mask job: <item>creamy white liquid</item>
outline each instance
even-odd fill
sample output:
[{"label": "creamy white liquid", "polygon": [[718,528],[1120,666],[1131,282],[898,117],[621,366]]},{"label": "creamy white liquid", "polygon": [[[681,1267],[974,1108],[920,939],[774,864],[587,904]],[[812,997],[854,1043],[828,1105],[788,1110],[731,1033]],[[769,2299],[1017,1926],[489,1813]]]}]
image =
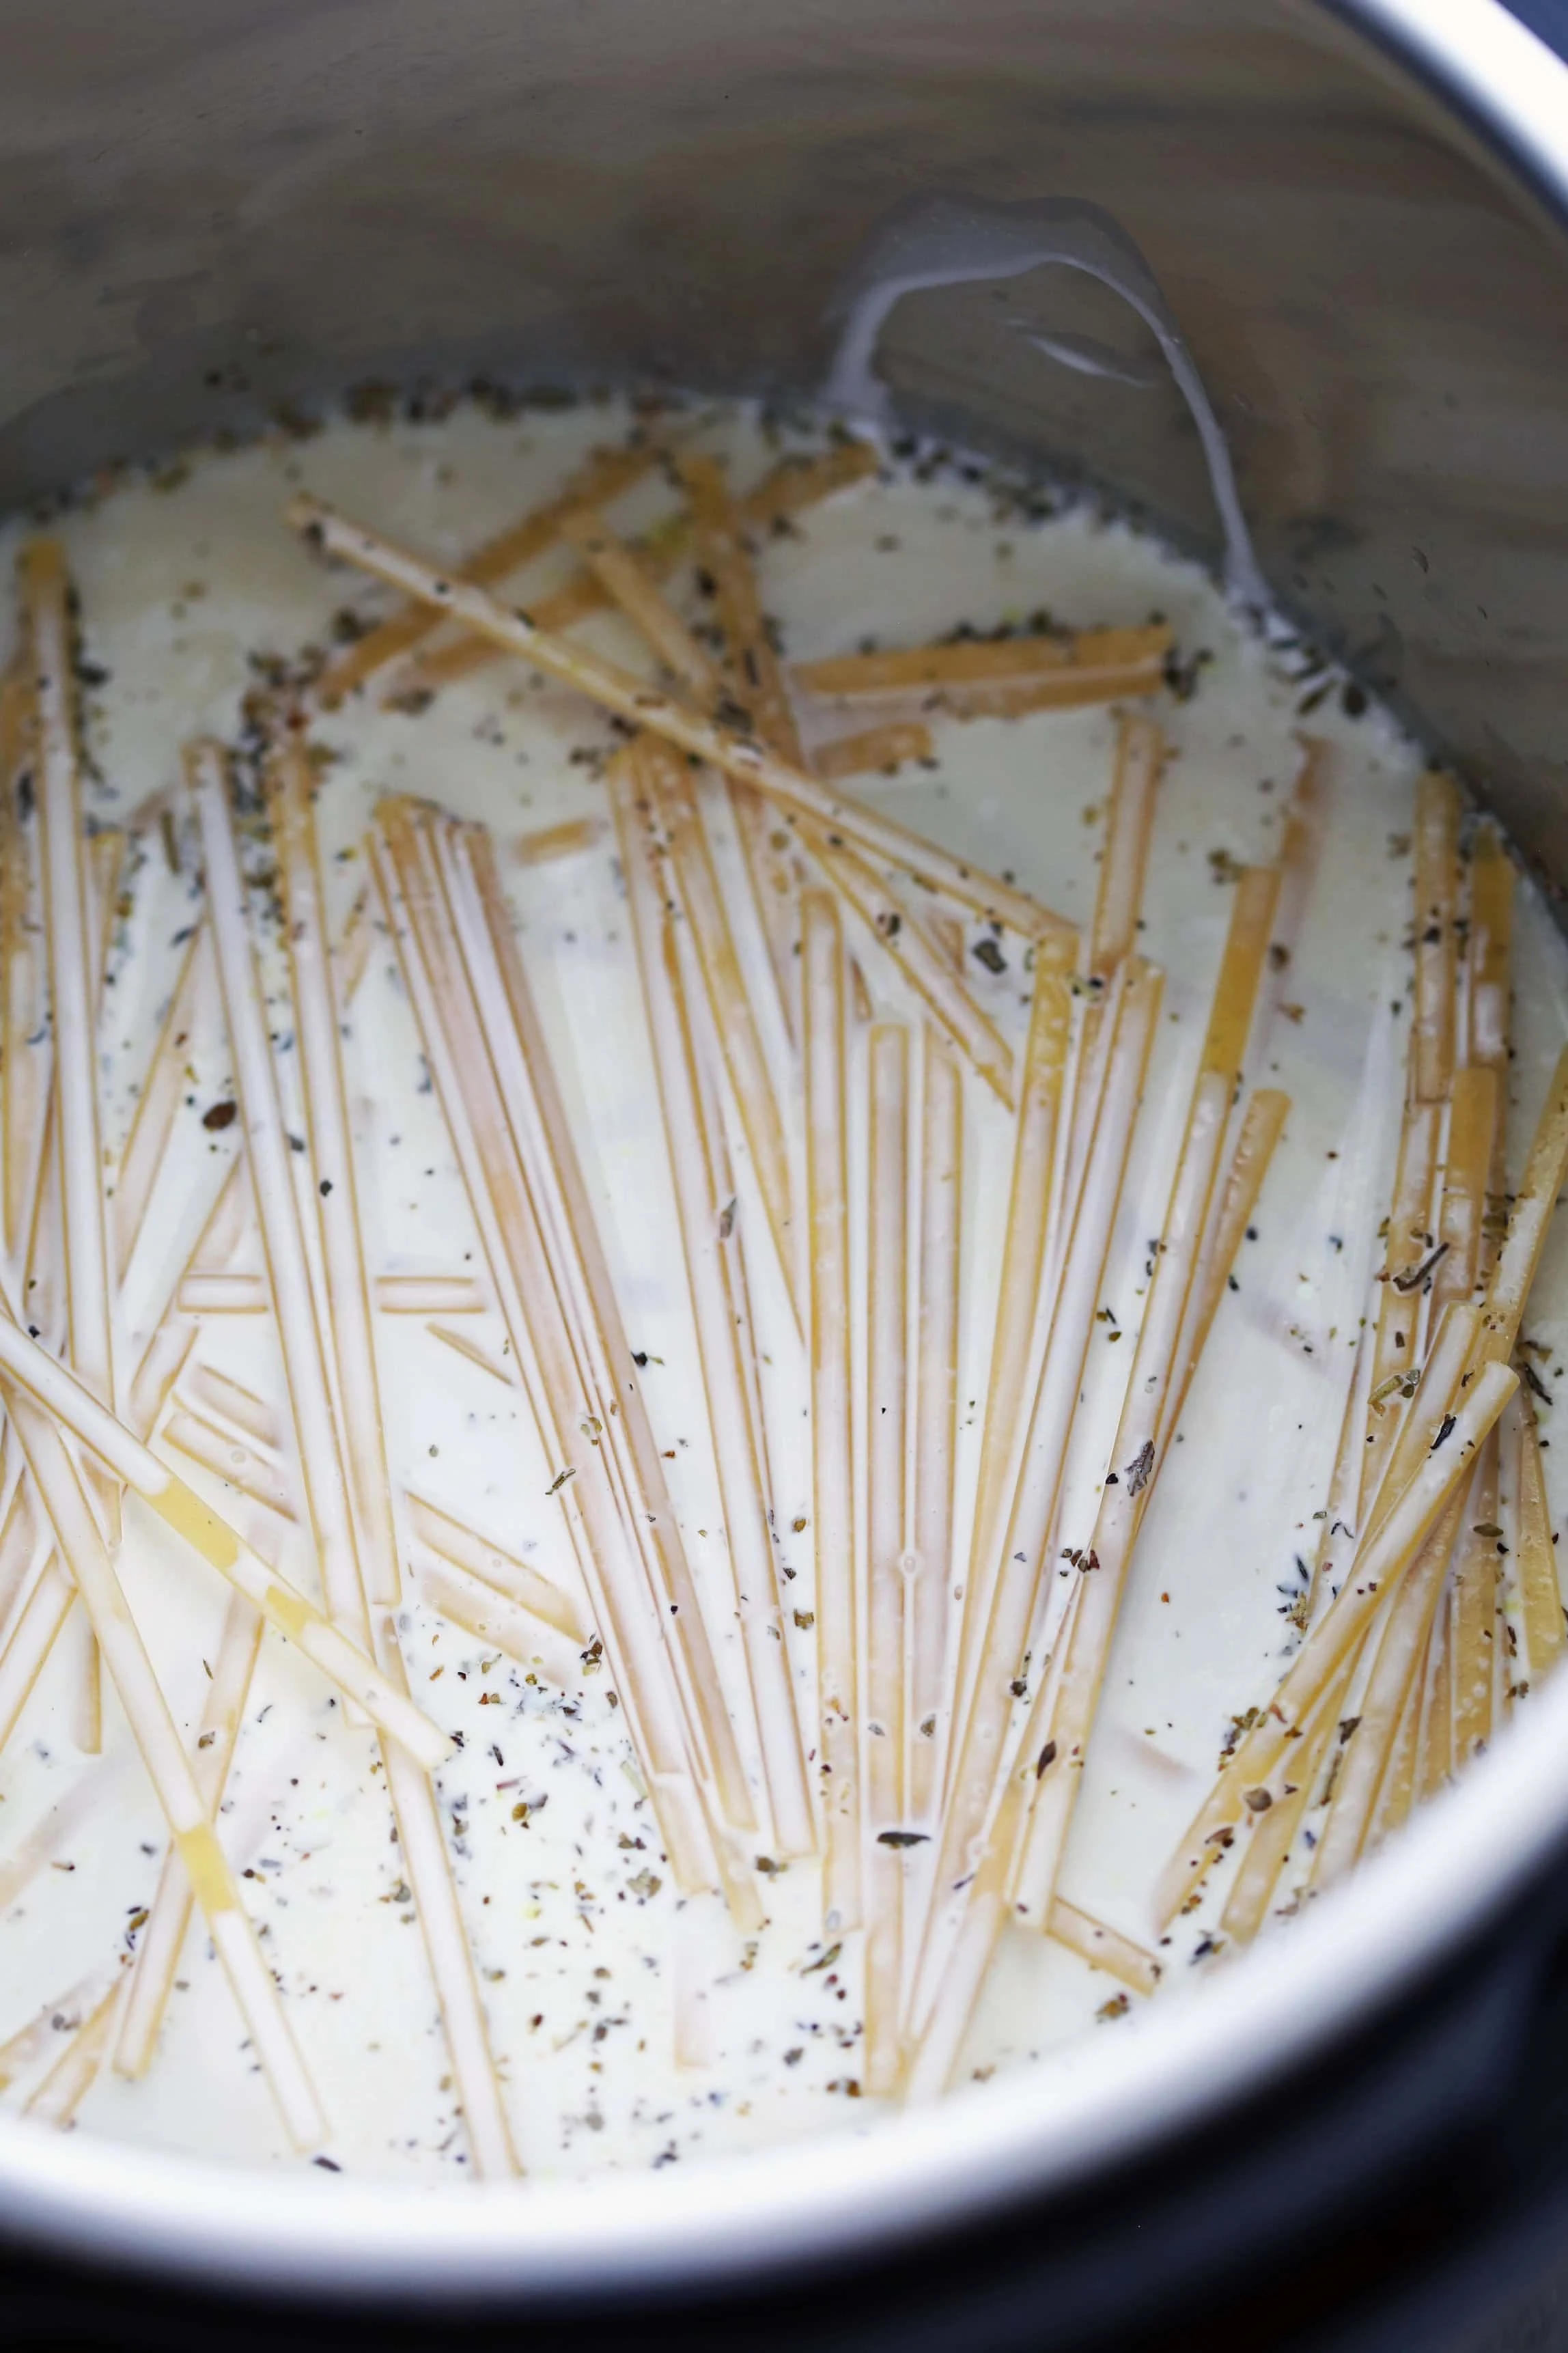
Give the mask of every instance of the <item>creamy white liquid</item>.
[{"label": "creamy white liquid", "polygon": [[[1041,607],[1071,627],[1170,619],[1183,657],[1208,651],[1194,698],[1154,704],[1168,736],[1142,946],[1167,973],[1158,1047],[1110,1266],[1089,1363],[1089,1412],[1062,1525],[1087,1538],[1230,905],[1226,865],[1272,857],[1307,725],[1330,746],[1326,844],[1258,1081],[1285,1088],[1294,1111],[1135,1556],[1061,1883],[1070,1900],[1152,1947],[1151,1885],[1208,1785],[1228,1718],[1273,1688],[1289,1636],[1280,1593],[1312,1546],[1388,1195],[1409,1003],[1409,827],[1419,751],[1380,712],[1345,716],[1337,687],[1301,722],[1304,659],[1242,633],[1203,574],[1081,507],[1040,521],[981,480],[899,466],[809,512],[761,555],[763,597],[794,660],[1022,620]],[[438,1620],[413,1576],[403,1621],[414,1694],[465,1746],[438,1779],[456,1874],[520,2158],[533,2176],[683,2160],[853,2123],[861,2069],[858,1940],[826,1968],[817,1870],[799,1862],[763,1881],[768,1925],[744,1940],[712,1897],[678,1896],[603,1672],[557,1690]],[[114,931],[100,1046],[103,1138],[110,1176],[199,895],[198,860],[178,801],[180,744],[236,731],[250,654],[325,642],[335,610],[384,611],[381,592],[319,564],[280,517],[300,485],[444,563],[545,499],[593,445],[619,440],[631,421],[611,406],[501,419],[464,405],[439,424],[347,425],[194,460],[174,486],[129,480],[62,520],[92,662],[89,815],[116,825],[174,787],[182,871],[156,822],[137,832]],[[616,739],[584,701],[501,661],[410,716],[363,697],[317,725],[333,757],[317,808],[338,923],[366,879],[359,845],[381,795],[420,795],[489,827],[574,1130],[678,1514],[728,1678],[742,1672],[657,1098],[599,759]],[[375,1746],[291,1649],[265,1641],[220,1827],[334,2128],[329,2153],[345,2169],[453,2178],[468,2161],[420,1933],[406,1898]],[[58,1645],[0,1763],[0,1873],[53,1807],[65,1810],[53,1853],[0,1916],[0,2040],[109,1967],[156,1883],[164,1827],[111,1692],[101,1762],[72,1746],[70,1637]],[[935,764],[854,780],[856,792],[1081,921],[1092,906],[1116,721],[1098,708],[1006,722],[934,719]],[[494,1312],[381,1317],[376,1335],[393,1476],[570,1587],[576,1577],[533,1427]],[[482,1252],[384,936],[354,1000],[347,1050],[366,1248],[377,1273],[484,1277]],[[150,2074],[131,2084],[104,2065],[79,2113],[81,2129],[247,2163],[285,2155],[272,2105],[198,1923]],[[233,1092],[220,1009],[210,991],[187,1041],[188,1105],[116,1314],[128,1364],[241,1138],[202,1119]],[[814,1562],[805,1362],[775,1278],[757,1299],[790,1656],[808,1737],[815,1725]],[[194,1735],[226,1600],[222,1585],[132,1501],[119,1567],[178,1721]],[[963,2056],[964,2072],[1010,2063],[1089,2031],[1116,1985],[1056,1944],[1016,1929],[1005,1936]],[[1011,1122],[971,1082],[957,1525],[967,1528],[1006,1194]],[[1535,892],[1521,885],[1510,1137],[1515,1169],[1568,1023],[1568,962]],[[206,1316],[197,1357],[285,1409],[280,1365],[265,1314]],[[752,416],[717,411],[694,428],[744,490],[777,458]],[[1568,1345],[1568,1226],[1558,1223],[1527,1322],[1536,1340]],[[1020,1047],[1029,985],[1013,941],[999,976],[971,959],[970,986]],[[522,838],[579,818],[604,821],[596,840],[568,859],[526,863]],[[721,800],[705,799],[738,927],[751,921],[742,869]],[[1217,1915],[1222,1885],[1179,1922],[1161,1957],[1180,1977]],[[670,510],[669,489],[652,479],[613,509],[627,532]],[[582,635],[634,667],[647,662],[625,622],[601,616]],[[884,958],[857,950],[879,1010],[908,1011]],[[316,1589],[289,1471],[290,1574]],[[184,1459],[179,1467],[243,1527],[247,1506]],[[47,2043],[5,2096],[19,2105],[58,2051]],[[538,594],[574,568],[559,554],[526,576]],[[736,1214],[763,1229],[742,1153]],[[1568,1448],[1545,1455],[1556,1507],[1568,1489]],[[278,1070],[300,1120],[288,1030]],[[702,609],[686,573],[671,592],[694,618]],[[232,1265],[260,1272],[254,1236]]]}]

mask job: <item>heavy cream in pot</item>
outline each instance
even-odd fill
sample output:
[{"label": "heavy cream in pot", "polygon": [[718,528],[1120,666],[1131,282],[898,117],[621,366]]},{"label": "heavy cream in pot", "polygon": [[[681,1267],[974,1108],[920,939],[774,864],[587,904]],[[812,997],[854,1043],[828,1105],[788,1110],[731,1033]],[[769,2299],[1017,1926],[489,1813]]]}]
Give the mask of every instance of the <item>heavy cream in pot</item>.
[{"label": "heavy cream in pot", "polygon": [[[1412,896],[1422,752],[1310,649],[1226,607],[1215,585],[1154,541],[923,447],[863,462],[810,427],[729,408],[462,402],[418,420],[380,399],[319,429],[106,480],[45,524],[14,522],[7,557],[46,530],[64,547],[79,617],[80,807],[88,837],[41,844],[37,714],[14,754],[6,1018],[8,1290],[35,1339],[70,1359],[100,1248],[110,1361],[88,1382],[279,1580],[329,1614],[357,1548],[386,1685],[406,1694],[450,1752],[429,1777],[277,1628],[252,1665],[226,1585],[143,1499],[75,1455],[160,1693],[199,1786],[216,1677],[242,1694],[216,1831],[249,1934],[324,2126],[290,2137],[231,1973],[198,1915],[139,2057],[126,2028],[160,1901],[167,1827],[112,1672],[92,1724],[92,1646],[7,1433],[0,1874],[5,2099],[45,2124],[240,2163],[310,2161],[395,2178],[656,2167],[841,2129],[879,2107],[1128,2023],[1193,1970],[1237,1957],[1222,1915],[1254,1823],[1168,1918],[1161,1874],[1305,1629],[1359,1356],[1362,1416],[1398,1411],[1432,1343],[1442,1256],[1413,1282],[1396,1383],[1369,1400],[1424,923]],[[1093,1267],[1064,1475],[1003,1693],[994,1786],[1026,1818],[1051,1788],[1049,1689],[1093,1595],[1098,1531],[1162,1254],[1213,997],[1247,873],[1283,861],[1206,1216],[1258,1091],[1289,1099],[1131,1545],[1044,1920],[1001,1896],[984,1937],[987,1832],[944,1844],[958,1716],[991,1673],[973,1584],[1007,1576],[1004,1542],[972,1545],[987,1475],[1002,1528],[1073,1232],[1054,1231],[1023,1318],[1016,1398],[993,1395],[1032,1004],[1044,942],[1058,947],[1067,1029],[1048,1190],[1076,1180],[1068,1127],[1118,767],[1157,728],[1152,825],[1127,970],[1159,970],[1103,1256]],[[300,491],[457,578],[470,551],[557,497],[595,452],[657,446],[495,592],[538,620],[617,552],[639,565],[681,635],[657,648],[605,590],[559,635],[631,675],[652,700],[618,717],[528,655],[440,665],[476,640],[363,569],[329,564],[284,509]],[[669,691],[751,742],[744,668],[725,670],[722,595],[671,524],[716,459],[742,501],[795,459],[821,491],[755,523],[745,557],[795,731],[791,758],[850,811],[847,831],[764,798],[748,853],[748,787],[673,744],[655,820],[627,763]],[[811,667],[880,650],[1169,632],[1143,672],[1031,708],[1027,686],[874,692]],[[1504,1185],[1488,1194],[1490,1260],[1568,1026],[1563,942],[1522,877],[1513,893]],[[1531,1683],[1534,1641],[1515,1555],[1527,1440],[1500,1422],[1497,1600],[1485,1630],[1489,1740]],[[1522,1323],[1549,1520],[1568,1240],[1551,1230]],[[83,1002],[96,999],[96,1051],[50,1022],[45,859],[79,872]],[[1466,992],[1476,822],[1467,813],[1449,923],[1452,1073],[1474,1059]],[[89,1075],[100,1166],[60,1152],[55,1047]],[[321,685],[401,611],[438,625],[338,699]],[[1033,938],[942,877],[978,871],[1063,920]],[[1306,1816],[1267,1912],[1300,1902],[1327,1808]],[[1440,1786],[1436,1710],[1410,1701],[1409,1781]],[[889,819],[947,855],[917,881],[874,827]],[[932,1410],[927,1335],[947,1316],[951,1421]],[[58,1629],[26,1689],[43,1579],[62,1582]],[[1458,1148],[1451,1108],[1434,1111],[1429,1203]],[[851,1646],[837,1726],[823,1715],[830,1639]],[[714,997],[703,923],[734,952]],[[759,894],[748,860],[773,858],[782,906]]]}]

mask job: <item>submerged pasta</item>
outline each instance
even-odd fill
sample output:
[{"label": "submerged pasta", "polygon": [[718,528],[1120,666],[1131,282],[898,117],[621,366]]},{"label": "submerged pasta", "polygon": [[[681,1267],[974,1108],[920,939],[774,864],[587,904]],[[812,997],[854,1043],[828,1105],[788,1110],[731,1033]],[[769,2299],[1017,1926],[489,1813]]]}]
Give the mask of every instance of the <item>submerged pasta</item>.
[{"label": "submerged pasta", "polygon": [[234,2158],[500,2176],[672,2162],[809,2130],[1051,2050],[1319,1894],[1477,1755],[1562,1646],[1550,1437],[1565,1247],[1549,1224],[1568,1148],[1562,945],[1490,825],[1311,649],[1234,617],[1201,573],[1124,526],[936,450],[889,451],[731,407],[481,403],[418,422],[387,407],[102,485],[41,531],[18,525],[17,650],[5,681],[0,929],[6,1418],[0,1528],[0,1853],[8,2096],[41,2120]]}]

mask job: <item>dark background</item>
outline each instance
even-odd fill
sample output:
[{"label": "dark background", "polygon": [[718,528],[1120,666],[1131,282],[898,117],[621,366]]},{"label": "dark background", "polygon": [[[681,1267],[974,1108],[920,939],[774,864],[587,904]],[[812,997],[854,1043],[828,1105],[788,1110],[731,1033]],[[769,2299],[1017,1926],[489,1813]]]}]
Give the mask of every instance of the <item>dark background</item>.
[{"label": "dark background", "polygon": [[1561,54],[1568,53],[1568,0],[1517,0],[1511,12]]}]

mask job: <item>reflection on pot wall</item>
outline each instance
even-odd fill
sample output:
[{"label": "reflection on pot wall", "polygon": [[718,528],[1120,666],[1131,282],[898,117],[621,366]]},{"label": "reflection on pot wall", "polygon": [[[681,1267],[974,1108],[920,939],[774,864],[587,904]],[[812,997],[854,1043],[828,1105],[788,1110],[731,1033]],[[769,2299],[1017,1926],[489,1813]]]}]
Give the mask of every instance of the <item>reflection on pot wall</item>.
[{"label": "reflection on pot wall", "polygon": [[[1264,569],[1278,595],[1426,721],[1549,868],[1564,778],[1558,699],[1568,631],[1567,275],[1554,237],[1429,105],[1315,9],[1257,0],[842,0],[830,10],[684,0],[678,9],[464,0],[436,14],[421,0],[240,0],[226,11],[82,0],[63,43],[55,13],[23,0],[10,11],[0,113],[0,497],[29,496],[100,463],[377,373],[641,377],[805,395],[820,384],[835,341],[831,291],[890,208],[939,189],[1011,205],[1070,192],[1107,209],[1145,256],[1215,399]],[[984,446],[1079,465],[1217,561],[1219,541],[1202,448],[1179,393],[1072,364],[1110,353],[1136,376],[1147,356],[1119,299],[1077,271],[1020,277],[1006,305],[978,283],[910,297],[889,317],[878,360],[904,417]]]}]

